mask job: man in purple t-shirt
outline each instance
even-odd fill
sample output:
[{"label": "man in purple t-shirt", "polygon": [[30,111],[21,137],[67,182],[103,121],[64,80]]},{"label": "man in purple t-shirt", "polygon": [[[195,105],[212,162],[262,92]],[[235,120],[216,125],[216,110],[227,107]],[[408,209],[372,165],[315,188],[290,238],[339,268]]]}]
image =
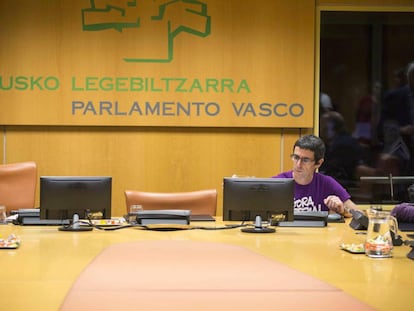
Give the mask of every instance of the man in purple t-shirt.
[{"label": "man in purple t-shirt", "polygon": [[324,143],[320,138],[313,135],[306,135],[299,138],[295,143],[291,157],[293,164],[293,170],[274,176],[274,178],[294,178],[295,182],[294,199],[294,207],[296,211],[329,211],[341,214],[347,217],[353,216],[348,212],[353,209],[357,209],[356,205],[352,202],[350,194],[332,177],[318,173],[316,170],[320,167],[324,160],[325,147]]}]

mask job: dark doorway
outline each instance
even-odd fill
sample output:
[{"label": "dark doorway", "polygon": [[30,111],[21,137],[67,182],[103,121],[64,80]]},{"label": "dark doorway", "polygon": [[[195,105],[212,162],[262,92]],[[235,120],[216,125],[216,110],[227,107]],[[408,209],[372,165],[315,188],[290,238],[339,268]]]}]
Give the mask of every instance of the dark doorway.
[{"label": "dark doorway", "polygon": [[[321,171],[338,179],[351,193],[355,202],[360,204],[410,200],[408,188],[414,181],[407,177],[414,175],[414,134],[401,134],[403,124],[398,120],[394,123],[388,121],[390,114],[388,99],[390,92],[399,88],[407,87],[406,73],[407,65],[414,60],[414,12],[347,12],[325,11],[321,13],[320,46],[320,134],[327,144],[328,149],[325,163]],[[414,107],[412,112],[408,110],[398,114],[413,115],[410,122],[414,127]]]}]

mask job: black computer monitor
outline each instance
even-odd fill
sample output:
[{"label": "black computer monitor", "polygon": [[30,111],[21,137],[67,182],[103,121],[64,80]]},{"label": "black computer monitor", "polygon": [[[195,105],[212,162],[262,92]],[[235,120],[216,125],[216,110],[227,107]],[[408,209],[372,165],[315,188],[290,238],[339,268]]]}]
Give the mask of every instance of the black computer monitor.
[{"label": "black computer monitor", "polygon": [[262,220],[278,219],[278,221],[293,221],[294,217],[294,180],[287,178],[230,178],[224,178],[223,187],[223,220],[228,221],[251,221],[255,220],[256,216],[261,216]]},{"label": "black computer monitor", "polygon": [[89,214],[97,218],[107,219],[111,218],[111,200],[112,178],[107,176],[40,176],[40,219],[72,220],[76,213],[80,219],[86,219]]}]

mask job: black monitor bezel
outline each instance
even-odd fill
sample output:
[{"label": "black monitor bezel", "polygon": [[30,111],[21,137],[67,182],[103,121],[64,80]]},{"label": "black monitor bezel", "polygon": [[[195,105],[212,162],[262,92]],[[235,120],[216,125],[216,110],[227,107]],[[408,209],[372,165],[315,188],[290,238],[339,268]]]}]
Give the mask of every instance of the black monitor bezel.
[{"label": "black monitor bezel", "polygon": [[[96,214],[101,214],[103,219],[111,219],[112,183],[112,176],[40,176],[40,219],[54,219],[63,220],[67,219],[72,220],[74,214],[78,214],[81,219],[86,218],[86,210]],[[83,189],[87,189],[87,196],[83,193],[81,197],[75,195],[80,191],[72,189],[74,186],[78,186],[83,185]]]},{"label": "black monitor bezel", "polygon": [[[225,177],[223,180],[223,221],[254,221],[257,215],[260,215],[263,220],[269,220],[274,215],[280,215],[282,212],[285,216],[284,221],[294,221],[294,187],[295,183],[293,178],[243,178]],[[247,192],[248,189],[255,192]]]}]

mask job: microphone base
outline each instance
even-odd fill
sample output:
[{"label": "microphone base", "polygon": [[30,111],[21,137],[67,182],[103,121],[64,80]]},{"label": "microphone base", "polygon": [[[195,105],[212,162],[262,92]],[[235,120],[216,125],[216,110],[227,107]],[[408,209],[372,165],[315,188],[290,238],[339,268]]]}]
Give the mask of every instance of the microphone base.
[{"label": "microphone base", "polygon": [[254,227],[256,228],[242,228],[241,231],[247,233],[274,233],[276,230],[273,228],[266,227],[258,228]]},{"label": "microphone base", "polygon": [[69,227],[59,227],[58,230],[60,231],[64,231],[79,232],[92,231],[93,229],[93,227],[81,227],[77,228]]}]

